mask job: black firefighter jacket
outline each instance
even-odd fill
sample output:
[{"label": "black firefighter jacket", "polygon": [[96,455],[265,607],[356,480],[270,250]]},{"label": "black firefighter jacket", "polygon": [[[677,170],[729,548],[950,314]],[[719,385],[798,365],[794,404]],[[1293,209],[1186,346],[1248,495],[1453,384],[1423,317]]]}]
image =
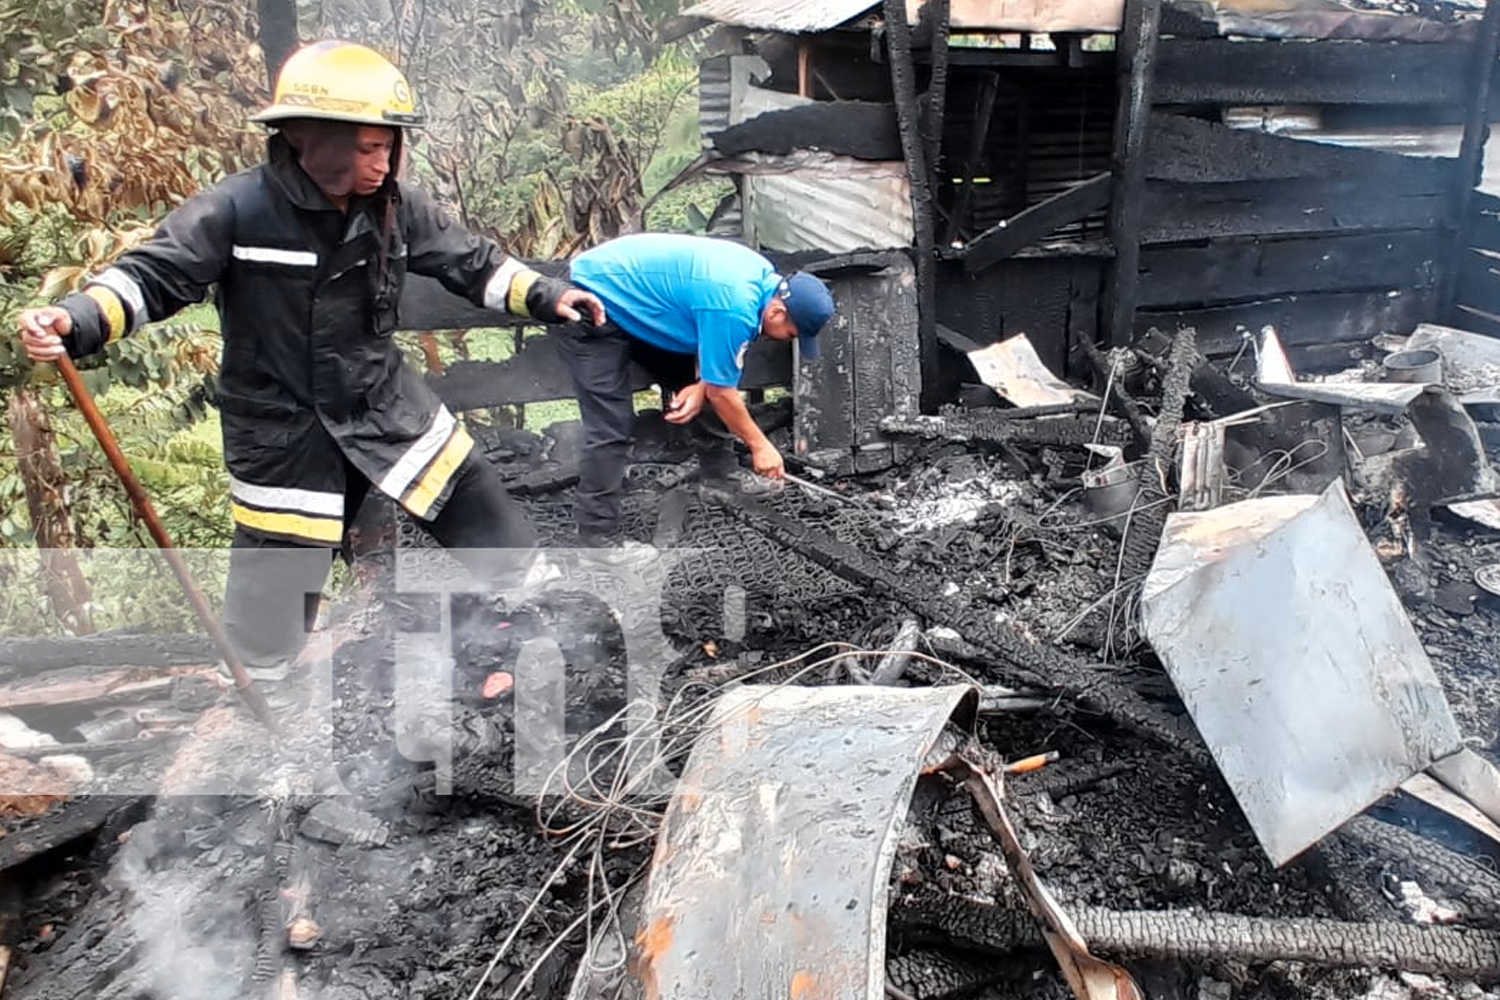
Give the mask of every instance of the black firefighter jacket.
[{"label": "black firefighter jacket", "polygon": [[527,315],[527,302],[551,282],[452,221],[427,194],[402,184],[382,269],[380,229],[385,206],[354,204],[347,216],[329,204],[275,136],[267,162],[226,179],[174,210],[148,242],[131,250],[64,302],[75,324],[68,351],[79,357],[99,351],[105,342],[174,313],[215,287],[224,343],[218,395],[235,524],[272,539],[327,545],[339,544],[345,510],[345,461],[417,517],[434,518],[449,497],[454,474],[473,447],[472,439],[416,372],[407,366],[392,337],[403,278],[408,271],[438,278],[449,290],[479,305]]}]

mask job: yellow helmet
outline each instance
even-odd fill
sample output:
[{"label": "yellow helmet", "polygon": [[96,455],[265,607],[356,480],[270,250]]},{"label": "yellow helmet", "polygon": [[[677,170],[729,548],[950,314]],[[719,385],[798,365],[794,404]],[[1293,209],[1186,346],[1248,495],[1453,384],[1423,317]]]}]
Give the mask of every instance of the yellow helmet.
[{"label": "yellow helmet", "polygon": [[407,79],[392,63],[372,49],[351,42],[327,40],[304,47],[289,57],[279,73],[272,104],[250,120],[265,123],[295,118],[312,118],[391,127],[421,127],[425,118],[417,112]]}]

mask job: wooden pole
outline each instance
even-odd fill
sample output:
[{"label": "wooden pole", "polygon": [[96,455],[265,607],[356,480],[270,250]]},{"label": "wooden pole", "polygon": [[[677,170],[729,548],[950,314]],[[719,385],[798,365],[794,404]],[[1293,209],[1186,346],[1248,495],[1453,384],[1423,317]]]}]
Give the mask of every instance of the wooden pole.
[{"label": "wooden pole", "polygon": [[883,7],[893,93],[905,163],[909,177],[917,258],[916,263],[918,310],[918,350],[922,374],[921,409],[929,413],[937,406],[932,396],[938,360],[936,333],[936,302],[933,209],[926,153],[920,130],[914,66],[912,58],[910,25],[907,19],[906,0],[884,0]]},{"label": "wooden pole", "polygon": [[135,475],[108,424],[70,358],[66,354],[56,358],[56,363],[81,413],[100,444],[132,502],[183,588],[197,616],[215,642],[234,678],[237,690],[259,720],[274,732],[276,726],[268,705],[249,677],[219,621],[165,529],[142,485]]},{"label": "wooden pole", "polygon": [[1492,85],[1497,58],[1500,54],[1500,0],[1487,0],[1485,11],[1473,50],[1466,92],[1472,95],[1467,107],[1451,202],[1453,236],[1447,259],[1442,266],[1436,314],[1445,321],[1451,321],[1456,302],[1458,280],[1467,250],[1467,238],[1474,192],[1482,180],[1484,147],[1488,136]]},{"label": "wooden pole", "polygon": [[1161,0],[1125,0],[1123,19],[1117,46],[1117,79],[1119,88],[1115,118],[1111,169],[1114,179],[1107,230],[1116,254],[1106,276],[1104,303],[1104,326],[1111,345],[1118,346],[1130,343],[1138,295],[1142,198],[1145,179],[1144,157],[1151,104],[1151,87],[1159,33]]}]

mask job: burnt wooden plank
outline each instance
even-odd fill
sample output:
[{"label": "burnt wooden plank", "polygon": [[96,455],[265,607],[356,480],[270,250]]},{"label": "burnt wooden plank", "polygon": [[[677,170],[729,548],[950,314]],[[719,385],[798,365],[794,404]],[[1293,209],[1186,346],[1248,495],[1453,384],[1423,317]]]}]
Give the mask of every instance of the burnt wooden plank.
[{"label": "burnt wooden plank", "polygon": [[1471,215],[1466,235],[1468,248],[1483,249],[1500,251],[1500,218],[1487,214]]},{"label": "burnt wooden plank", "polygon": [[[571,378],[551,338],[532,337],[526,339],[524,348],[511,358],[501,362],[469,361],[456,363],[440,375],[427,375],[428,383],[445,403],[455,411],[573,398],[575,394]],[[741,387],[747,389],[791,385],[791,345],[758,338],[747,351]],[[641,391],[653,383],[643,369],[633,365],[633,391]]]},{"label": "burnt wooden plank", "polygon": [[1435,284],[1435,267],[1446,245],[1437,229],[1389,233],[1369,233],[1286,239],[1214,241],[1204,246],[1151,247],[1142,253],[1140,299],[1142,308],[1182,308],[1247,301],[1296,293],[1352,292],[1430,287]]},{"label": "burnt wooden plank", "polygon": [[1334,176],[1359,177],[1378,185],[1382,194],[1394,191],[1412,193],[1449,191],[1457,175],[1458,160],[1452,158],[1408,156],[1376,150],[1352,148],[1237,128],[1182,115],[1152,114],[1146,154],[1146,175],[1153,180],[1196,182],[1221,182],[1325,177]]},{"label": "burnt wooden plank", "polygon": [[1454,305],[1461,305],[1487,313],[1500,314],[1500,257],[1474,250],[1463,250],[1456,262],[1457,275]]},{"label": "burnt wooden plank", "polygon": [[1182,243],[1215,238],[1304,233],[1338,233],[1353,230],[1386,230],[1446,228],[1449,224],[1450,200],[1442,193],[1402,194],[1374,198],[1366,183],[1358,178],[1337,177],[1288,181],[1250,181],[1219,184],[1191,184],[1163,181],[1147,181],[1142,239],[1146,244]]},{"label": "burnt wooden plank", "polygon": [[1293,346],[1363,341],[1381,333],[1409,334],[1419,322],[1431,321],[1434,298],[1432,291],[1396,293],[1350,293],[1291,296],[1245,304],[1192,310],[1140,311],[1136,318],[1136,332],[1141,335],[1154,326],[1165,332],[1190,326],[1197,330],[1199,348],[1205,355],[1220,356],[1237,352],[1243,343],[1243,334],[1256,335],[1265,325],[1275,326],[1284,345]]},{"label": "burnt wooden plank", "polygon": [[991,227],[968,244],[959,255],[970,273],[982,271],[1026,246],[1041,239],[1061,227],[1079,221],[1109,204],[1112,185],[1112,174],[1105,172],[1075,185]]},{"label": "burnt wooden plank", "polygon": [[1112,345],[1128,344],[1133,334],[1133,320],[1137,304],[1147,145],[1154,77],[1158,58],[1161,0],[1125,0],[1120,33],[1118,37],[1117,94],[1111,162],[1113,177],[1107,231],[1115,250],[1115,258],[1106,266],[1103,301],[1103,334]]},{"label": "burnt wooden plank", "polygon": [[[436,278],[408,273],[398,305],[398,329],[419,331],[432,330],[449,330],[524,325],[539,325],[537,321],[473,305],[466,299],[447,290]],[[528,266],[548,276],[566,277],[568,264],[564,261],[527,261]]]},{"label": "burnt wooden plank", "polygon": [[114,816],[137,808],[143,800],[137,797],[117,796],[85,796],[63,800],[46,813],[27,822],[0,839],[0,871],[5,871],[89,834],[102,827]]},{"label": "burnt wooden plank", "polygon": [[215,662],[221,657],[211,638],[205,635],[179,634],[145,634],[133,635],[108,634],[79,637],[0,637],[0,677],[24,676],[60,667],[85,666],[162,666],[198,664]]},{"label": "burnt wooden plank", "polygon": [[1500,337],[1500,314],[1480,310],[1460,302],[1454,309],[1455,325],[1464,330],[1496,337]]},{"label": "burnt wooden plank", "polygon": [[855,101],[821,101],[813,104],[788,109],[765,112],[717,133],[712,140],[715,148],[725,155],[735,155],[753,151],[781,155],[789,154],[795,149],[816,148],[865,160],[888,161],[903,158],[895,104]]},{"label": "burnt wooden plank", "polygon": [[1227,39],[1174,38],[1161,40],[1154,95],[1156,104],[1249,104],[1460,105],[1466,103],[1466,72],[1470,47],[1462,43],[1382,43],[1358,41],[1235,41]]}]

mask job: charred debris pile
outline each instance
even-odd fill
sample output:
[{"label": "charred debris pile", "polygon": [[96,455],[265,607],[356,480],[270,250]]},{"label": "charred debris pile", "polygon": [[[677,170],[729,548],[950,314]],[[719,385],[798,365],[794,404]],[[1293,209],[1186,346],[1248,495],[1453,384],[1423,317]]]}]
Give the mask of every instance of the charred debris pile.
[{"label": "charred debris pile", "polygon": [[[1007,997],[1482,997],[1500,981],[1495,662],[1500,632],[1492,340],[1426,325],[1335,372],[1297,373],[1269,327],[1232,360],[1205,361],[1188,329],[1091,356],[1092,384],[1071,385],[1048,372],[1022,336],[974,351],[970,385],[941,413],[884,420],[899,463],[877,474],[837,477],[793,462],[794,481],[763,497],[702,493],[684,440],[648,413],[636,446],[627,513],[650,567],[600,568],[567,553],[577,428],[489,431],[483,442],[557,554],[561,576],[520,603],[473,595],[439,606],[390,583],[403,558],[434,552],[414,525],[372,515],[362,526],[354,597],[335,600],[308,669],[318,690],[277,743],[221,698],[206,641],[192,635],[55,642],[8,640],[1,690],[3,764],[32,796],[10,798],[0,850],[0,935],[13,997],[689,996],[779,981],[784,996]],[[404,704],[411,636],[444,637],[437,727]],[[774,402],[759,415],[795,453]]]}]

